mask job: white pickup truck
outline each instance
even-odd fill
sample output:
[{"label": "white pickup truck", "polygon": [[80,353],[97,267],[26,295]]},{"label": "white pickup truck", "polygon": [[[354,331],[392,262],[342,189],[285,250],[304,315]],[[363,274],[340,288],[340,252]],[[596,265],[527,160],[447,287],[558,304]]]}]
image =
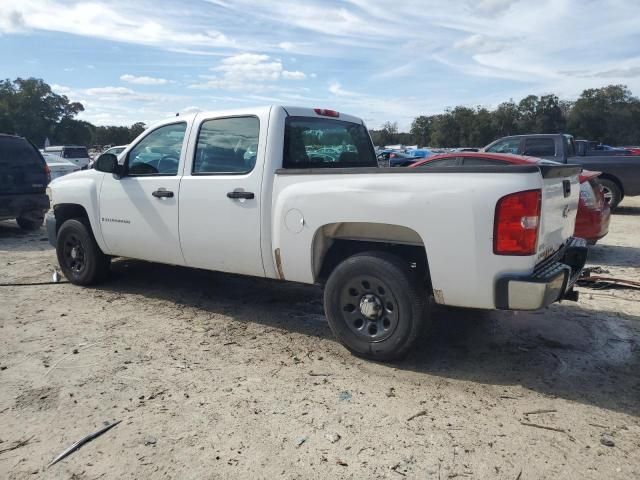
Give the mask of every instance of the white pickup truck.
[{"label": "white pickup truck", "polygon": [[378,168],[370,137],[362,120],[331,110],[275,106],[261,108],[201,113],[170,118],[147,129],[118,156],[103,154],[93,170],[74,173],[52,181],[49,192],[53,208],[47,218],[47,230],[64,274],[73,284],[88,285],[106,279],[111,258],[119,256],[171,264],[324,286],[324,308],[332,330],[348,350],[370,359],[389,360],[406,354],[429,319],[428,300],[444,305],[485,309],[538,309],[562,299],[576,297],[571,288],[586,259],[585,241],[572,238],[579,195],[578,166],[548,166],[432,167],[425,170]]}]

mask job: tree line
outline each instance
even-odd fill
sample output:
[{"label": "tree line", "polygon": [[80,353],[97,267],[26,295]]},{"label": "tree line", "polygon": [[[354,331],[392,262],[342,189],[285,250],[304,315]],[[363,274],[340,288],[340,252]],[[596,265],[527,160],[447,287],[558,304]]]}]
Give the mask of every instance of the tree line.
[{"label": "tree line", "polygon": [[[492,110],[479,106],[474,108],[459,106],[434,115],[420,115],[413,120],[410,132],[399,132],[397,123],[387,122],[379,129],[370,131],[375,145],[401,144],[440,147],[481,147],[502,136],[524,133],[570,133],[577,137],[614,145],[640,145],[640,102],[625,85],[610,85],[605,87],[585,90],[576,101],[561,100],[556,94],[526,96],[517,103],[512,100],[502,103]],[[144,123],[139,122],[129,126],[97,126],[75,118],[85,107],[80,103],[71,101],[64,95],[56,94],[44,80],[33,78],[0,81],[0,133],[13,133],[26,137],[39,147],[43,146],[46,138],[53,144],[105,145],[128,144],[145,129]]]},{"label": "tree line", "polygon": [[27,138],[39,148],[43,147],[46,139],[52,144],[72,144],[88,146],[97,145],[116,145],[127,144],[145,130],[145,124],[141,122],[136,123],[129,127],[123,126],[96,126],[88,122],[76,119],[77,114],[85,110],[80,102],[72,102],[64,95],[56,94],[44,80],[33,78],[24,79],[18,78],[12,81],[8,79],[0,81],[0,133],[16,134]]},{"label": "tree line", "polygon": [[569,133],[578,138],[592,140],[613,145],[640,145],[640,102],[625,85],[610,85],[605,87],[584,90],[576,101],[561,100],[554,94],[540,96],[530,95],[516,103],[512,100],[502,103],[492,110],[480,106],[473,108],[458,106],[436,115],[421,115],[415,118],[408,133],[399,132],[397,123],[387,122],[379,129],[370,132],[375,145],[401,144],[440,147],[482,147],[500,137],[517,134],[544,133]]}]

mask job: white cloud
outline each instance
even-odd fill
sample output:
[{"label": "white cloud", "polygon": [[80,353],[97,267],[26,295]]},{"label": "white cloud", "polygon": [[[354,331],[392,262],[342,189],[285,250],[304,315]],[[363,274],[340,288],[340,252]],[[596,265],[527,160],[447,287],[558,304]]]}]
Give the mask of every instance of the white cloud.
[{"label": "white cloud", "polygon": [[306,74],[301,71],[291,71],[285,70],[282,62],[264,54],[244,53],[225,58],[216,66],[210,69],[217,75],[201,76],[204,81],[190,86],[190,88],[206,89],[211,88],[215,89],[244,90],[255,92],[260,92],[270,89],[269,84],[281,79],[292,80],[302,80],[306,78]]},{"label": "white cloud", "polygon": [[291,71],[283,70],[282,72],[282,76],[284,79],[295,80],[302,80],[306,78],[306,74],[304,72],[300,71]]},{"label": "white cloud", "polygon": [[136,2],[114,7],[100,1],[70,3],[56,0],[19,0],[10,9],[0,8],[0,33],[13,33],[17,31],[39,30],[60,32],[76,35],[129,43],[155,46],[163,48],[185,46],[234,49],[239,47],[236,41],[221,32],[214,30],[193,31],[186,25],[174,25],[172,18],[162,14],[162,11],[151,12],[148,2]]},{"label": "white cloud", "polygon": [[170,82],[169,80],[162,78],[158,78],[146,76],[136,76],[129,74],[125,74],[120,76],[121,80],[129,83],[141,85],[164,85]]},{"label": "white cloud", "polygon": [[346,90],[343,89],[340,83],[340,82],[335,81],[331,81],[328,89],[330,93],[334,95],[343,97],[346,96],[355,96],[359,95],[357,93]]}]

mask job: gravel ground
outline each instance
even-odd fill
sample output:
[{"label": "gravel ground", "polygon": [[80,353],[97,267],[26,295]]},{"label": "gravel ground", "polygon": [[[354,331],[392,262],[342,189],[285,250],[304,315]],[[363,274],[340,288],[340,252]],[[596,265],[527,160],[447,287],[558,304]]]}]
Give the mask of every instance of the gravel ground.
[{"label": "gravel ground", "polygon": [[[99,478],[301,478],[386,478],[621,479],[640,478],[640,291],[582,289],[579,303],[566,302],[535,313],[482,312],[437,308],[433,333],[403,362],[385,365],[353,358],[333,338],[325,320],[318,288],[117,259],[111,281],[92,289],[67,284],[0,288],[0,478],[94,479]],[[57,259],[44,237],[44,230],[25,235],[11,222],[0,223],[0,283],[49,281]],[[630,199],[612,219],[611,234],[590,252],[590,262],[610,271],[609,275],[640,280],[640,199]],[[110,421],[123,422],[51,468],[45,466],[67,446]]]}]

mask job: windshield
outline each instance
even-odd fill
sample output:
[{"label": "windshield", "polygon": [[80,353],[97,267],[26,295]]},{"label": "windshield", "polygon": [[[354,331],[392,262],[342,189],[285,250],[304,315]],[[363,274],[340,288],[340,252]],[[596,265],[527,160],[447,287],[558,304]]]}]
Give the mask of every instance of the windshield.
[{"label": "windshield", "polygon": [[89,157],[87,149],[84,147],[65,147],[63,153],[63,158],[87,158]]},{"label": "windshield", "polygon": [[326,168],[361,167],[378,167],[371,139],[364,125],[345,121],[306,117],[287,117],[285,124],[285,132],[283,164],[284,168]]}]

